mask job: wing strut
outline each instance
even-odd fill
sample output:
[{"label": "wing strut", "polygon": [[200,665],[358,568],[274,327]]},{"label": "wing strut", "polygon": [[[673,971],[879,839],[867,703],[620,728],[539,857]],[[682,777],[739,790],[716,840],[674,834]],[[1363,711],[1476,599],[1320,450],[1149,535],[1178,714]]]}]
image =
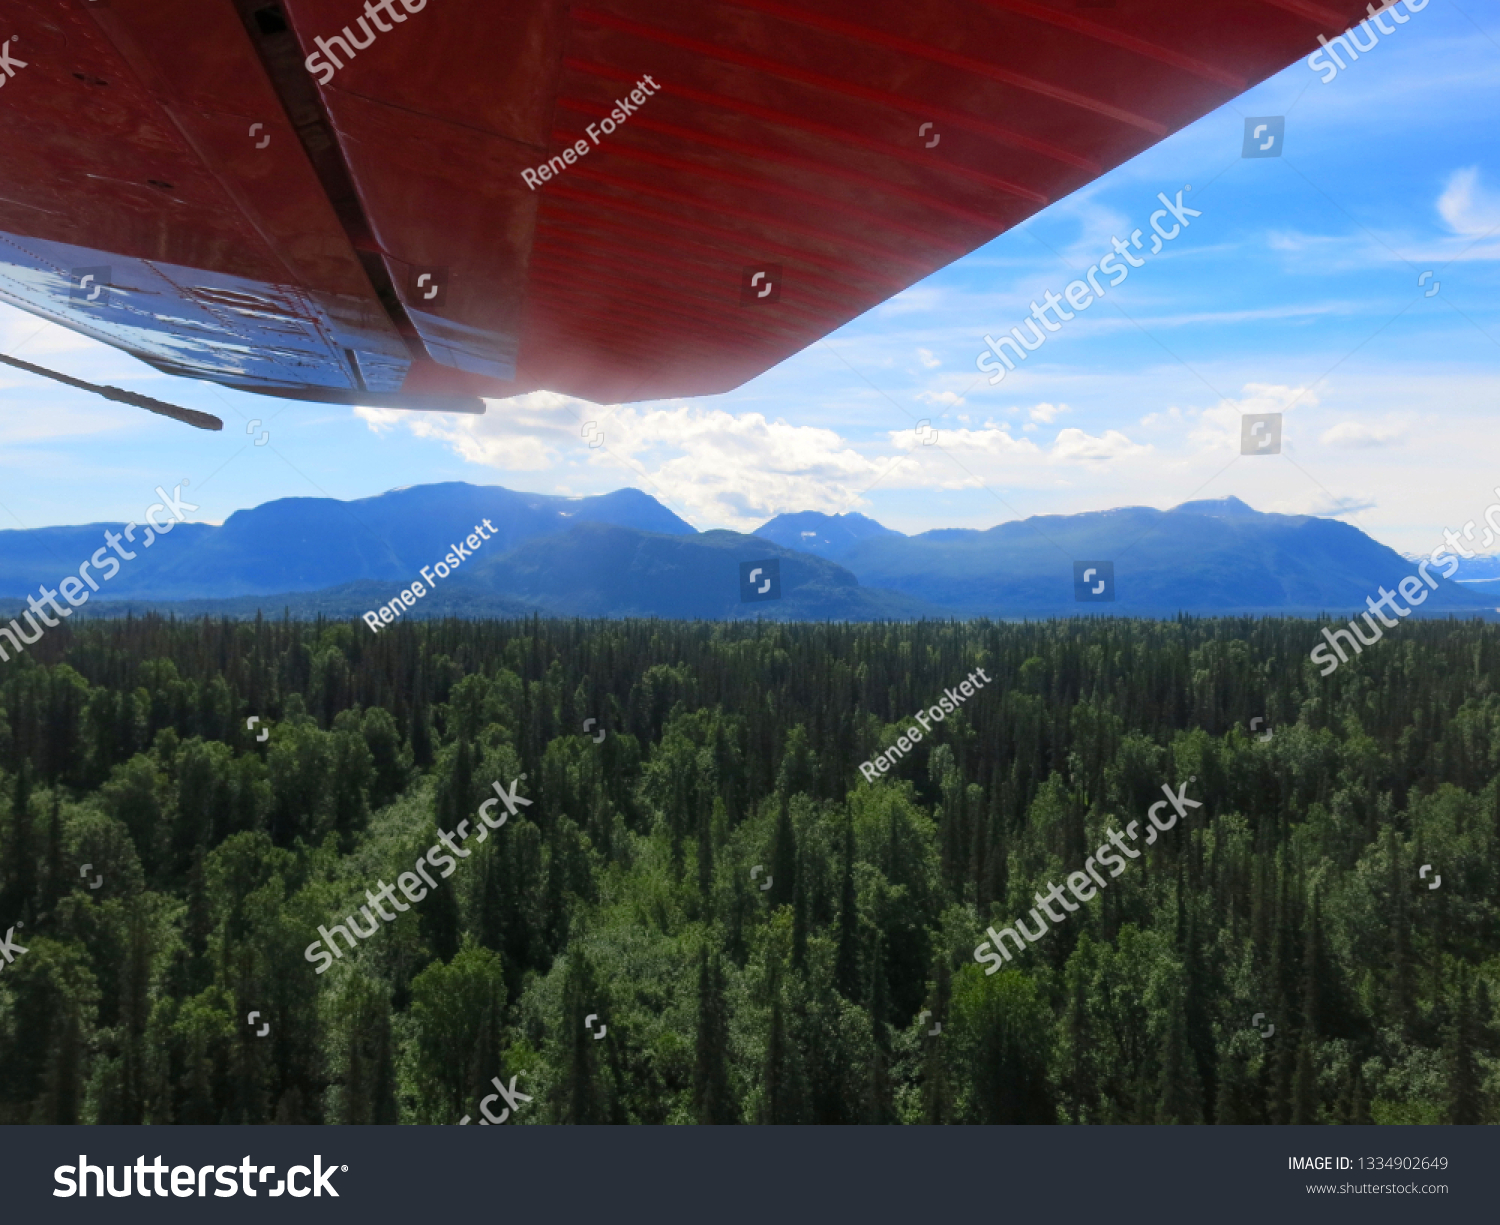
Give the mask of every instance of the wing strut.
[{"label": "wing strut", "polygon": [[223,429],[223,420],[210,414],[165,403],[143,395],[106,385],[97,385],[37,366],[12,357],[0,355],[0,362],[17,368],[76,388],[95,393],[109,400],[133,406],[180,421],[200,429],[218,431]]}]

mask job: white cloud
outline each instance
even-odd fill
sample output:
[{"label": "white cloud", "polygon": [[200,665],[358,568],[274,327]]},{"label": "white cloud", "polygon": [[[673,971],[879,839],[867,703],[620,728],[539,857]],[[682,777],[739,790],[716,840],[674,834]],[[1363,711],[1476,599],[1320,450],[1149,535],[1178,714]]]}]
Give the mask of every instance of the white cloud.
[{"label": "white cloud", "polygon": [[[1164,412],[1153,412],[1140,419],[1140,423],[1143,427],[1152,428],[1169,426],[1180,428],[1183,424],[1184,412],[1180,407],[1173,405]],[[1197,411],[1189,409],[1189,415]]]},{"label": "white cloud", "polygon": [[[1031,438],[1013,436],[1003,428],[988,427],[983,429],[942,429],[939,439],[941,449],[962,463],[964,472],[973,472],[965,484],[1001,480],[1011,484],[1028,474],[1034,474],[1039,461],[1054,466],[1083,463],[1104,459],[1131,458],[1148,454],[1152,448],[1137,444],[1118,431],[1108,430],[1097,437],[1079,429],[1061,430],[1050,448],[1044,448]],[[917,430],[892,431],[891,440],[896,447],[915,452],[922,451],[922,438]],[[1025,429],[1032,430],[1040,427],[1030,423]]]},{"label": "white cloud", "polygon": [[1437,202],[1437,210],[1453,233],[1470,238],[1482,238],[1500,227],[1500,198],[1484,189],[1479,183],[1478,167],[1470,167],[1453,173]]},{"label": "white cloud", "polygon": [[1109,460],[1135,457],[1144,455],[1150,451],[1151,447],[1135,443],[1119,431],[1109,430],[1100,436],[1091,435],[1080,429],[1071,428],[1060,431],[1054,443],[1050,456],[1056,461],[1083,460]]},{"label": "white cloud", "polygon": [[[1035,443],[1027,439],[1016,439],[1001,429],[988,429],[974,430],[964,428],[955,430],[942,430],[939,441],[944,450],[960,455],[969,454],[999,458],[1017,456],[1033,458],[1042,454]],[[890,438],[894,446],[914,451],[922,446],[921,435],[915,430],[892,431]]]},{"label": "white cloud", "polygon": [[362,407],[354,411],[377,435],[403,424],[416,437],[444,442],[465,461],[505,471],[527,472],[545,470],[559,463],[566,448],[582,444],[578,433],[583,421],[600,418],[608,409],[556,393],[540,391],[502,401],[487,401],[487,413],[481,417],[464,414],[420,413]]},{"label": "white cloud", "polygon": [[1128,214],[1105,204],[1098,198],[1101,190],[1098,184],[1094,184],[1054,208],[1053,213],[1059,217],[1071,215],[1079,225],[1077,235],[1062,253],[1065,262],[1075,268],[1085,269],[1109,251],[1113,236],[1123,231],[1128,235],[1130,224]]},{"label": "white cloud", "polygon": [[[792,425],[754,412],[736,414],[695,404],[601,406],[551,392],[537,392],[504,401],[490,402],[485,417],[429,413],[419,416],[362,407],[355,413],[377,433],[402,425],[418,437],[442,440],[465,461],[505,471],[612,469],[618,474],[612,484],[631,483],[676,509],[697,526],[749,530],[783,511],[812,510],[836,513],[858,505],[864,490],[911,461],[901,457],[870,458],[856,450],[832,429]],[[589,448],[578,432],[585,421],[595,421],[604,438],[599,448]]]},{"label": "white cloud", "polygon": [[403,421],[409,421],[407,413],[399,410],[362,406],[356,406],[352,412],[357,419],[364,420],[372,432],[378,435],[387,434]]},{"label": "white cloud", "polygon": [[1379,506],[1374,498],[1349,495],[1334,495],[1322,489],[1310,492],[1305,492],[1293,497],[1274,501],[1261,509],[1276,513],[1331,518],[1351,517]]},{"label": "white cloud", "polygon": [[[795,510],[843,511],[890,468],[890,461],[879,462],[858,452],[832,429],[793,425],[752,412],[739,415],[690,403],[666,408],[618,408],[606,426],[606,444],[613,452],[633,458],[666,495],[682,502],[696,518],[742,529],[755,526],[778,513]],[[596,454],[595,463],[609,462]]]},{"label": "white cloud", "polygon": [[[1326,274],[1334,269],[1348,270],[1380,263],[1440,263],[1485,261],[1500,258],[1500,242],[1494,241],[1500,229],[1500,195],[1484,187],[1478,166],[1471,166],[1451,172],[1434,207],[1453,237],[1435,237],[1429,233],[1418,235],[1393,231],[1377,233],[1363,227],[1352,233],[1314,235],[1290,230],[1274,230],[1267,236],[1271,249],[1295,257],[1301,266],[1316,266]],[[1311,314],[1357,310],[1360,304],[1356,301],[1316,307],[1306,306],[1288,313]]]},{"label": "white cloud", "polygon": [[[941,429],[937,445],[924,445],[923,433],[912,426],[886,434],[897,456],[872,455],[834,429],[796,425],[755,412],[734,413],[689,402],[652,405],[598,406],[552,393],[539,392],[491,404],[483,418],[433,413],[417,417],[389,410],[361,408],[354,411],[375,432],[387,432],[402,426],[418,437],[442,441],[465,461],[504,471],[533,471],[544,467],[603,475],[606,468],[668,504],[700,527],[721,526],[747,531],[779,513],[803,509],[839,513],[867,504],[865,494],[875,488],[953,488],[1035,479],[1038,466],[1067,467],[1142,456],[1151,452],[1114,429],[1093,435],[1080,429],[1063,429],[1049,447],[1000,427]],[[1068,411],[1065,405],[1043,402],[1027,409],[1032,430]],[[583,419],[599,422],[604,445],[591,450],[577,434]],[[954,392],[930,392],[918,397],[938,406],[963,402]]]},{"label": "white cloud", "polygon": [[936,358],[930,350],[925,348],[917,348],[917,354],[921,363],[925,368],[932,369],[938,368],[942,364],[940,360]]},{"label": "white cloud", "polygon": [[[1244,386],[1242,396],[1237,399],[1227,398],[1198,415],[1199,424],[1190,431],[1189,440],[1194,447],[1205,451],[1226,450],[1238,451],[1241,445],[1242,417],[1247,414],[1287,413],[1317,408],[1319,402],[1317,394],[1307,388],[1282,385],[1251,383]],[[1157,414],[1153,424],[1165,424]]]},{"label": "white cloud", "polygon": [[1386,446],[1400,439],[1404,432],[1401,428],[1391,425],[1377,425],[1351,421],[1345,421],[1323,432],[1318,440],[1325,445],[1347,448],[1362,448]]}]

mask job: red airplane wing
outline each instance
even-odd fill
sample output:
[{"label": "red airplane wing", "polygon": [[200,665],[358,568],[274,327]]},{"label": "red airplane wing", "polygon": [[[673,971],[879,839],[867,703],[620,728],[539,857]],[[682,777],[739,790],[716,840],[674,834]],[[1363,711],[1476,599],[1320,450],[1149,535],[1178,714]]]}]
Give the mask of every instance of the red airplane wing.
[{"label": "red airplane wing", "polygon": [[0,299],[117,346],[168,372],[270,394],[336,402],[482,411],[478,400],[544,388],[604,403],[719,392],[738,385],[1242,92],[1365,15],[1357,0],[688,0],[358,0],[0,0],[0,118],[7,155],[0,169]]}]

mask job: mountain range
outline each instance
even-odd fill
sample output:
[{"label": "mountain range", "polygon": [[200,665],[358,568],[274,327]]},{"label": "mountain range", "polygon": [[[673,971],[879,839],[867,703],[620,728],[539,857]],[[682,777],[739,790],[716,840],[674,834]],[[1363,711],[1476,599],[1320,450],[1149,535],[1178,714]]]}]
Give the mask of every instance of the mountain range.
[{"label": "mountain range", "polygon": [[[1166,511],[1140,507],[1011,521],[987,530],[939,529],[908,537],[859,516],[819,517],[805,514],[777,516],[756,533],[791,548],[806,532],[821,554],[853,571],[864,584],[918,595],[955,615],[1056,615],[1089,610],[1160,616],[1179,612],[1307,615],[1365,608],[1365,599],[1414,571],[1416,565],[1349,524],[1313,516],[1260,513],[1237,498],[1188,502]],[[1078,605],[1074,591],[1073,559],[1114,562],[1115,600],[1105,605]],[[1493,601],[1457,582],[1442,581],[1443,567],[1428,567],[1439,576],[1439,586],[1422,607],[1423,614],[1495,609]]]},{"label": "mountain range", "polygon": [[[1349,614],[1415,570],[1414,563],[1340,520],[1257,512],[1236,498],[1190,502],[1166,511],[1140,507],[1017,520],[985,530],[939,529],[907,537],[859,514],[786,513],[750,533],[697,530],[639,489],[572,499],[455,482],[407,488],[348,502],[324,498],[283,499],[233,514],[221,525],[183,523],[138,553],[83,611],[98,615],[153,609],[181,614],[358,616],[392,600],[428,567],[435,580],[410,616],[654,616],[678,619],[866,620],[989,616],[1007,618],[1110,614],[1149,616]],[[8,604],[75,571],[120,523],[0,532],[0,597]],[[1418,615],[1495,615],[1482,564],[1473,585],[1441,579]],[[433,567],[483,523],[485,540],[445,578]],[[1079,603],[1079,592],[1100,587],[1111,563],[1113,584],[1104,598]],[[1090,583],[1074,586],[1087,566]]]}]

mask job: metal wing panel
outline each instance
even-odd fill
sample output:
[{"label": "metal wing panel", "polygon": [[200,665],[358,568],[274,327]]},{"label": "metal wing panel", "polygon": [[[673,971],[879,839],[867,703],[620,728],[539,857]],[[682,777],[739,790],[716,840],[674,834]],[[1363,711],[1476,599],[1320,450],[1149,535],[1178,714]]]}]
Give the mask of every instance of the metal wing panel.
[{"label": "metal wing panel", "polygon": [[286,0],[287,13],[320,80],[319,90],[391,284],[429,355],[440,364],[501,382],[514,380],[523,302],[537,200],[520,175],[544,154],[561,25],[558,6],[544,1],[454,8],[428,4],[413,13],[396,4],[364,14],[345,0]]},{"label": "metal wing panel", "polygon": [[[0,96],[0,132],[8,147],[0,204],[0,283],[9,302],[125,349],[166,370],[257,390],[396,391],[411,363],[407,347],[375,295],[232,6],[176,0],[111,0],[108,6],[0,0],[0,29],[18,30],[36,50]],[[78,309],[72,272],[90,267],[110,270],[109,306]]]},{"label": "metal wing panel", "polygon": [[[310,388],[344,392],[351,389],[342,341],[347,338],[308,292],[296,286],[265,282],[37,239],[0,234],[0,299],[136,355],[169,372],[256,390],[293,391]],[[395,392],[402,386],[408,364],[368,350],[359,358],[366,384],[372,391]]]}]

